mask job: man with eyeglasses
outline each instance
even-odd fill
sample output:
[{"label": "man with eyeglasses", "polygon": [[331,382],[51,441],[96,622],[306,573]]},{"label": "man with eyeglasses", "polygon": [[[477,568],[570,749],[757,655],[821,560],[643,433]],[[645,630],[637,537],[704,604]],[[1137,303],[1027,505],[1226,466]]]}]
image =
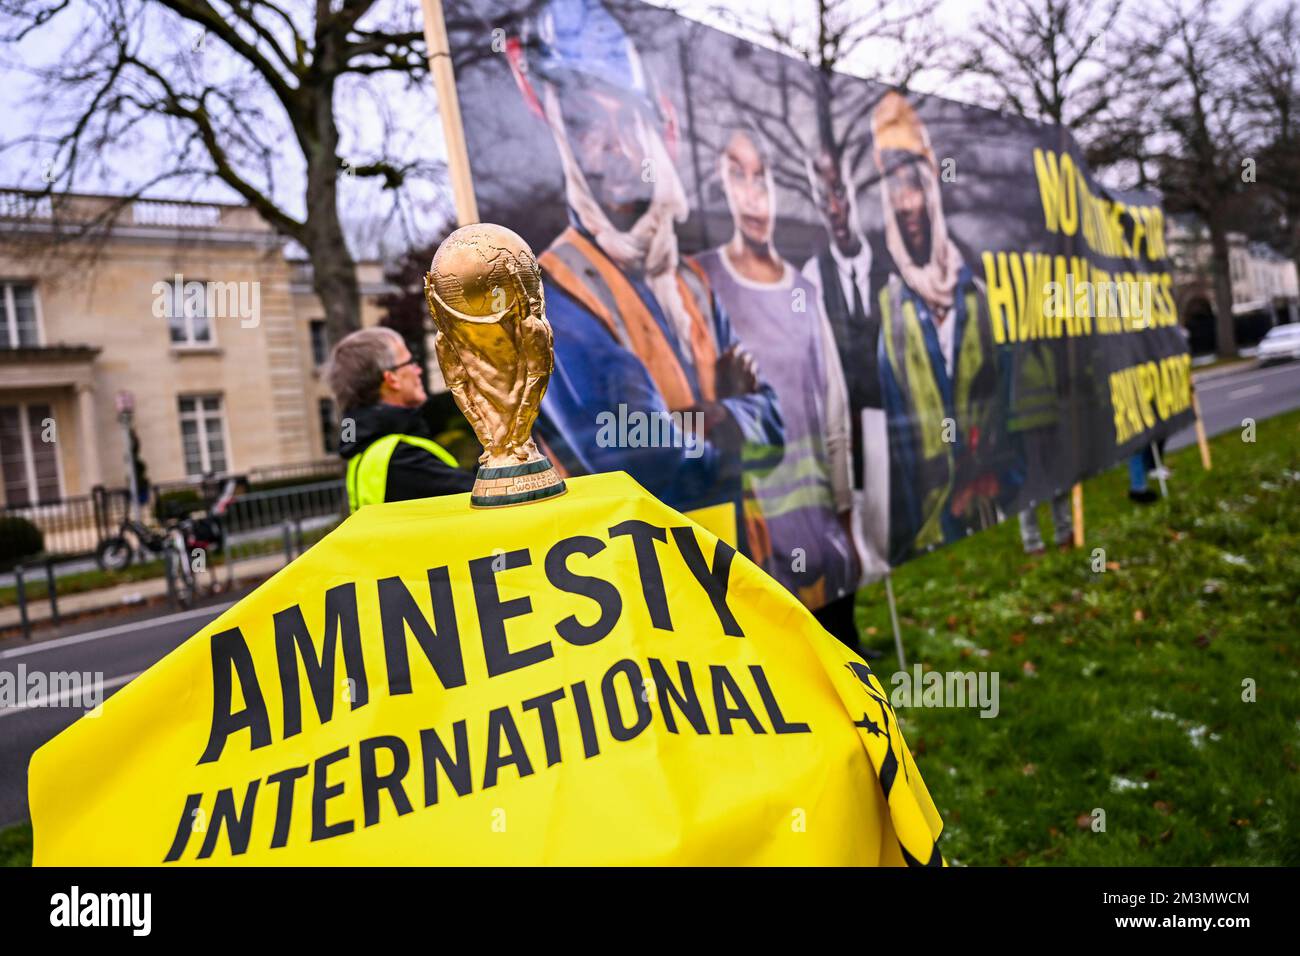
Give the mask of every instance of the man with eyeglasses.
[{"label": "man with eyeglasses", "polygon": [[422,409],[428,398],[422,379],[423,371],[400,335],[388,327],[373,327],[349,334],[332,349],[327,376],[338,408],[342,410],[340,456],[348,462],[347,487],[350,512],[369,504],[468,492],[473,487],[474,473],[460,468],[451,454],[434,441]]}]

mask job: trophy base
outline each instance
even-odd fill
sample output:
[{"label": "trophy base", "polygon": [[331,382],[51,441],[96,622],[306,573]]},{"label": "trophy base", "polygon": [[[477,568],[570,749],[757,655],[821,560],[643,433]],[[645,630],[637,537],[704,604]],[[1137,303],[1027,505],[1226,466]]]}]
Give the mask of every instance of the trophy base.
[{"label": "trophy base", "polygon": [[490,508],[510,506],[551,498],[564,493],[566,489],[565,483],[545,456],[537,460],[515,465],[479,468],[470,498],[471,508]]}]

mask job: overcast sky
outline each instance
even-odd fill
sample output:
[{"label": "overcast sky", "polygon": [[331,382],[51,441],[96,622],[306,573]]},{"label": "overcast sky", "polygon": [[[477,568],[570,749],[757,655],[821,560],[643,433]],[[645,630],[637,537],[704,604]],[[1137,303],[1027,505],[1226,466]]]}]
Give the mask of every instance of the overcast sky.
[{"label": "overcast sky", "polygon": [[[379,96],[366,97],[353,92],[340,100],[344,156],[366,161],[367,145],[379,141],[386,117],[397,128],[400,154],[443,158],[444,144],[431,82],[409,91],[396,84],[385,88]],[[0,51],[9,58],[0,62],[0,115],[6,116],[4,140],[38,132],[50,109],[41,103],[24,65],[50,63],[78,34],[81,10],[76,3],[14,50]],[[392,223],[377,221],[372,211],[380,206],[377,180],[356,180],[343,184],[343,204],[356,250],[361,256],[380,252],[380,239],[391,253],[405,245],[409,237]],[[783,18],[793,11],[814,9],[810,0],[674,0],[659,0],[658,4],[722,29],[732,29],[722,8],[748,22],[759,23],[772,12]],[[50,162],[51,148],[37,144],[0,153],[0,185],[37,187]],[[172,144],[158,140],[156,132],[131,145],[114,161],[118,175],[128,178],[146,176],[171,157]],[[888,44],[867,42],[844,64],[851,73],[870,77],[889,76],[897,53]],[[276,172],[280,202],[300,216],[303,169],[296,148],[284,150],[285,161]],[[941,0],[936,19],[941,30],[959,39],[985,5],[979,0]],[[451,207],[446,193],[431,188],[416,192],[414,214],[416,229],[433,230]],[[914,88],[979,103],[981,91],[967,84],[956,85],[935,73],[923,73],[913,79]],[[239,199],[219,183],[192,189],[164,186],[164,195],[231,201]],[[168,29],[156,42],[186,57],[199,32],[194,27],[192,36]],[[419,16],[419,0],[381,0],[412,21]],[[1223,0],[1225,16],[1271,4],[1249,0]],[[204,77],[222,76],[221,56],[205,53]],[[305,22],[313,8],[309,0],[293,0]],[[82,190],[113,189],[108,183],[78,182]],[[1145,9],[1145,0],[1130,0],[1134,13]],[[877,0],[866,0],[873,9]]]}]

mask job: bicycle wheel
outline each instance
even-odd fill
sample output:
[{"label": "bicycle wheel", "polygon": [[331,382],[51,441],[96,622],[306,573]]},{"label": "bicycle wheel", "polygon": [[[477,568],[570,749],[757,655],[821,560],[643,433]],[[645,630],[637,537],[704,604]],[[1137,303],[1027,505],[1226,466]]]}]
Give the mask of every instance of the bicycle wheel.
[{"label": "bicycle wheel", "polygon": [[96,550],[96,562],[103,571],[121,571],[130,565],[133,559],[133,548],[124,536],[114,536],[101,541]]}]

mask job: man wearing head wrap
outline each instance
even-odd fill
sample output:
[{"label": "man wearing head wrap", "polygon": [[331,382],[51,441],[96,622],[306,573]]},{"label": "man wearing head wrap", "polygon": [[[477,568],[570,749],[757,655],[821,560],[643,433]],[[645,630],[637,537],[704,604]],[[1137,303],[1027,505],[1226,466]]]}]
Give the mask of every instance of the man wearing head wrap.
[{"label": "man wearing head wrap", "polygon": [[[536,428],[553,461],[571,474],[625,469],[655,495],[683,512],[726,503],[733,506],[742,545],[762,534],[760,527],[745,529],[741,498],[741,448],[780,446],[784,438],[775,392],[759,379],[753,358],[743,349],[701,269],[679,257],[675,225],[689,214],[685,192],[671,157],[676,128],[671,103],[657,91],[625,29],[595,0],[550,0],[507,51],[521,91],[552,132],[564,172],[570,225],[539,258],[546,282],[548,315],[555,333],[555,367]],[[681,412],[702,425],[703,435],[674,432],[663,442],[635,447],[610,447],[598,425],[599,417],[621,411],[665,419],[668,412]]]},{"label": "man wearing head wrap", "polygon": [[903,95],[890,91],[873,110],[874,157],[881,173],[885,242],[895,270],[877,298],[881,327],[878,355],[890,443],[891,492],[890,543],[893,564],[998,521],[997,510],[1010,489],[1001,476],[1007,457],[998,363],[983,287],[949,236],[940,195],[938,169],[925,127]]},{"label": "man wearing head wrap", "polygon": [[719,156],[719,174],[735,230],[726,244],[697,258],[721,302],[735,318],[736,329],[751,348],[780,400],[785,434],[785,449],[757,449],[745,455],[745,481],[767,529],[771,553],[754,559],[812,610],[825,628],[850,647],[859,648],[854,612],[858,567],[851,530],[852,502],[848,400],[833,336],[818,307],[817,294],[811,283],[780,256],[772,241],[777,209],[773,176],[764,138],[757,130],[740,125],[729,132]]}]

